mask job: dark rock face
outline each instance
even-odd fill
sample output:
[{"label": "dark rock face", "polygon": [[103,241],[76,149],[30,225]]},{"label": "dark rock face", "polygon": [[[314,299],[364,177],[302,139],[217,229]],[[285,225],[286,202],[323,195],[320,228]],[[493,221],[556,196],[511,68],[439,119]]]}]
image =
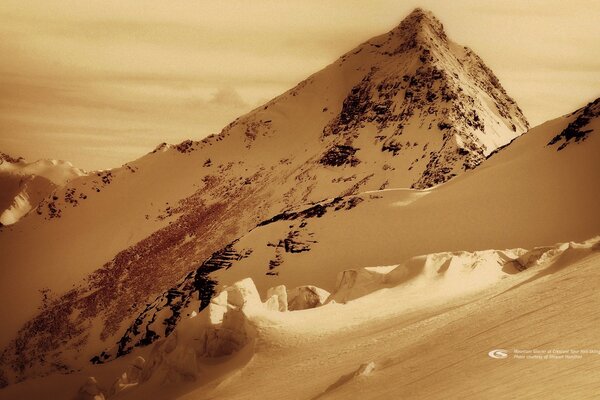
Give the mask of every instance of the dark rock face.
[{"label": "dark rock face", "polygon": [[222,268],[229,268],[236,262],[249,256],[253,252],[249,250],[238,252],[234,249],[235,241],[216,252],[199,266],[196,270],[188,273],[184,279],[174,287],[169,289],[151,303],[147,305],[143,312],[137,317],[118,342],[115,353],[103,352],[90,360],[94,363],[102,363],[114,357],[119,357],[129,353],[135,346],[144,346],[152,343],[159,338],[168,336],[174,329],[181,318],[181,312],[188,307],[193,300],[199,300],[199,308],[195,311],[200,311],[207,307],[215,293],[216,281],[210,278],[210,274]]},{"label": "dark rock face", "polygon": [[195,142],[191,140],[186,140],[175,146],[175,149],[182,154],[189,153],[195,150]]},{"label": "dark rock face", "polygon": [[328,202],[319,203],[299,211],[288,210],[276,215],[273,217],[258,224],[257,227],[268,225],[275,222],[284,220],[289,221],[300,219],[304,220],[312,218],[320,218],[327,213],[330,209],[339,210],[345,209],[348,210],[359,204],[362,200],[361,198],[353,197],[348,198],[338,197]]},{"label": "dark rock face", "polygon": [[338,166],[349,165],[353,167],[359,164],[360,160],[355,156],[356,153],[359,149],[346,145],[335,145],[326,152],[323,156],[319,162],[323,165],[332,166]]},{"label": "dark rock face", "polygon": [[[208,306],[215,293],[215,288],[219,283],[211,277],[213,272],[223,269],[234,268],[239,261],[252,256],[253,249],[240,249],[237,238],[204,261],[197,269],[189,273],[185,277],[146,306],[129,327],[118,341],[115,349],[104,351],[90,360],[94,363],[102,363],[129,353],[137,346],[144,346],[170,334],[180,320],[183,312],[201,311]],[[283,253],[292,255],[311,251],[311,246],[317,243],[312,232],[307,231],[308,222],[314,218],[321,218],[325,213],[353,209],[364,200],[359,197],[339,198],[323,203],[317,204],[299,211],[286,211],[258,224],[255,229],[277,222],[299,220],[298,228],[290,230],[287,235],[276,243],[266,243],[274,249],[274,258],[269,261],[267,275],[278,276],[277,268],[283,264]],[[193,301],[199,301],[198,307],[192,310],[190,307]]]},{"label": "dark rock face", "polygon": [[571,143],[577,143],[586,139],[593,130],[594,129],[585,129],[593,118],[600,116],[600,97],[594,101],[589,103],[582,109],[577,111],[579,114],[576,119],[569,124],[562,132],[550,140],[547,146],[551,146],[561,142],[557,149],[559,151],[565,148]]},{"label": "dark rock face", "polygon": [[363,78],[360,83],[353,87],[343,102],[341,111],[337,117],[324,128],[323,133],[324,137],[331,135],[338,135],[351,130],[359,125],[364,115],[372,105],[370,101],[370,79],[372,73]]},{"label": "dark rock face", "polygon": [[[234,210],[241,205],[254,205],[252,196],[256,188],[238,183],[234,186],[213,188],[223,192],[217,198],[233,198],[229,203],[217,203],[206,206],[202,198],[192,196],[174,208],[173,212],[178,214],[186,210],[176,221],[116,255],[114,259],[89,275],[82,284],[49,300],[35,317],[28,321],[18,332],[15,339],[0,354],[0,364],[9,368],[18,377],[30,368],[51,364],[53,371],[60,367],[63,352],[76,351],[87,344],[92,319],[101,319],[100,340],[107,340],[117,334],[124,319],[132,321],[131,332],[138,332],[130,337],[123,335],[116,346],[115,353],[126,354],[135,343],[149,344],[162,335],[164,330],[170,330],[179,318],[177,312],[188,300],[186,291],[173,285],[183,276],[190,273],[190,263],[192,267],[190,286],[202,304],[206,305],[213,294],[212,289],[216,283],[208,276],[216,261],[219,267],[227,267],[228,257],[226,249],[221,255],[221,259],[209,258],[201,271],[191,260],[208,256],[211,248],[220,248],[236,237],[231,234],[237,229],[238,221],[219,219],[225,210]],[[175,288],[161,297],[169,306],[164,318],[167,322],[159,327],[149,320],[135,318],[149,306],[143,306],[150,293],[162,293],[166,288]],[[93,362],[103,362],[117,355],[104,353],[94,358]],[[196,240],[185,240],[191,235]],[[204,244],[204,248],[198,248],[199,244]]]},{"label": "dark rock face", "polygon": [[342,109],[339,116],[340,125],[350,128],[359,121],[356,118],[365,112],[369,104],[368,103],[369,98],[368,87],[365,83],[369,80],[365,79],[360,84],[352,88],[351,92],[346,98],[343,103]]},{"label": "dark rock face", "polygon": [[310,243],[316,243],[316,241],[312,240],[303,241],[299,239],[300,233],[299,231],[290,231],[287,237],[282,241],[281,240],[277,247],[283,247],[286,253],[298,253],[310,251]]},{"label": "dark rock face", "polygon": [[282,265],[284,261],[283,253],[296,254],[310,251],[313,244],[317,243],[317,241],[313,239],[314,233],[306,230],[307,221],[303,220],[299,226],[299,229],[294,229],[290,230],[285,238],[281,239],[276,243],[267,243],[267,246],[274,248],[275,254],[273,258],[269,261],[266,275],[275,276],[279,275],[278,267]]}]

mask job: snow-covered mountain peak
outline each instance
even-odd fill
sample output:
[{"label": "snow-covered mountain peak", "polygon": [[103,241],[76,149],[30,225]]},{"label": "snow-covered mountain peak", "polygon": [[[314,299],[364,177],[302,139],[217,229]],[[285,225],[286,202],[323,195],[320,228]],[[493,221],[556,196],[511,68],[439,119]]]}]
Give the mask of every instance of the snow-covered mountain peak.
[{"label": "snow-covered mountain peak", "polygon": [[[346,163],[341,156],[336,164],[356,166],[366,159],[373,163],[382,162],[395,168],[405,169],[409,182],[397,180],[393,185],[402,187],[425,188],[444,182],[464,170],[473,168],[495,149],[509,142],[528,128],[527,120],[517,105],[507,94],[494,74],[472,50],[454,43],[446,37],[442,25],[431,13],[417,9],[402,21],[399,26],[386,34],[374,38],[341,57],[335,65],[338,69],[332,72],[354,82],[341,104],[341,109],[323,129],[323,138],[330,150],[338,148],[337,153],[352,154],[352,162]],[[317,84],[329,68],[310,78],[308,83]],[[411,162],[407,165],[394,165],[407,156]],[[406,154],[412,148],[419,151],[415,158]],[[392,154],[391,160],[381,156],[380,152]],[[424,153],[423,162],[417,161]],[[396,179],[401,175],[395,172]]]},{"label": "snow-covered mountain peak", "polygon": [[[238,162],[239,158],[231,155],[244,154],[244,162],[265,166],[282,161],[304,163],[301,174],[308,169],[338,167],[354,167],[355,175],[370,175],[373,170],[384,169],[378,175],[390,175],[384,179],[372,179],[370,190],[378,189],[383,185],[419,188],[432,187],[476,166],[495,149],[506,144],[528,128],[528,122],[519,108],[507,94],[493,73],[473,51],[449,40],[440,21],[430,12],[417,8],[390,32],[373,38],[340,57],[337,61],[303,81],[289,91],[230,123],[219,135],[213,135],[201,141],[188,140],[176,145],[160,144],[152,153],[180,153],[190,157],[193,153],[218,154],[204,159],[203,164],[225,165]],[[305,200],[314,202],[338,194],[327,191],[315,191],[315,196]]]},{"label": "snow-covered mountain peak", "polygon": [[446,43],[448,39],[444,30],[443,24],[429,11],[420,8],[416,8],[406,17],[402,21],[398,26],[390,32],[397,37],[402,38],[403,42],[408,45],[427,44],[428,41],[438,40],[442,43]]}]

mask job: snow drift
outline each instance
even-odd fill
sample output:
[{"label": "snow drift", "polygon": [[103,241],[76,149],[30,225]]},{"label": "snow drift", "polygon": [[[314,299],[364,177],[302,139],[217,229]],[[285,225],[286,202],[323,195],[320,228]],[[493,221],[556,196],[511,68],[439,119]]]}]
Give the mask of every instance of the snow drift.
[{"label": "snow drift", "polygon": [[[240,375],[239,371],[257,367],[247,363],[262,352],[269,352],[275,342],[283,346],[296,346],[291,338],[299,334],[315,345],[348,329],[369,332],[366,337],[376,335],[377,329],[368,331],[378,321],[396,318],[400,315],[426,314],[442,305],[449,309],[470,303],[479,298],[489,301],[524,285],[532,285],[539,280],[550,277],[564,270],[572,274],[579,271],[569,269],[589,259],[600,260],[600,236],[581,243],[565,243],[531,249],[490,250],[474,252],[441,253],[418,256],[394,266],[362,268],[341,272],[338,286],[326,305],[313,309],[287,311],[279,308],[279,302],[284,300],[286,291],[282,286],[266,291],[274,295],[264,302],[251,279],[244,279],[220,292],[206,309],[183,320],[169,337],[151,345],[147,361],[140,357],[130,356],[133,361],[106,393],[101,390],[102,384],[95,378],[88,378],[79,392],[102,394],[109,399],[119,392],[119,398],[142,398],[144,387],[152,387],[155,393],[164,393],[165,398],[176,398],[167,394],[174,386],[183,382],[190,383],[198,398],[209,398],[215,395],[240,396],[239,392],[229,390],[231,382],[225,378],[238,371],[234,386],[252,385],[253,374]],[[392,365],[388,357],[363,363],[350,373],[340,377],[314,398],[332,395],[336,398],[345,398],[338,393],[355,380],[370,376]],[[295,393],[318,392],[318,386],[304,381],[300,386],[294,386]],[[270,382],[278,391],[287,389],[284,382]],[[210,372],[216,365],[224,367],[217,375]],[[277,362],[293,364],[292,355]],[[384,386],[394,388],[393,380]],[[326,367],[313,364],[313,369]],[[339,301],[347,302],[340,306]]]}]

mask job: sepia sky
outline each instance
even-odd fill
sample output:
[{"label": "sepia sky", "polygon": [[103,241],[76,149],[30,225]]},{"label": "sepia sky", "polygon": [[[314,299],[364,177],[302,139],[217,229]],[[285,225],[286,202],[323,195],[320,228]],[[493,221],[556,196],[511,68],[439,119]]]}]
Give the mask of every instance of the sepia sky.
[{"label": "sepia sky", "polygon": [[500,79],[534,125],[574,110],[600,95],[600,2],[595,0],[508,0],[502,1],[458,0],[419,1],[381,0],[277,1],[273,0],[183,1],[1,0],[0,13],[0,151],[32,160],[39,158],[66,159],[85,169],[116,167],[147,152],[163,141],[174,143],[189,138],[198,139],[218,131],[236,117],[284,91],[335,60],[338,56],[373,36],[390,31],[417,5],[430,10],[442,21],[450,38],[475,50]]}]

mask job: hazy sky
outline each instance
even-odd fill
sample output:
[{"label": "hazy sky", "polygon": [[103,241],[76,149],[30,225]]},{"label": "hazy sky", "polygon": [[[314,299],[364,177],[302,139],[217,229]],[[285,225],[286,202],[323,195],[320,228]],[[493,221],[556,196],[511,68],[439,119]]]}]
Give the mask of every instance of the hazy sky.
[{"label": "hazy sky", "polygon": [[198,139],[218,131],[236,117],[284,91],[370,37],[389,31],[417,5],[430,10],[443,22],[450,39],[474,49],[499,77],[506,90],[515,98],[533,125],[574,110],[600,95],[600,0],[566,0],[493,1],[471,0],[436,1],[340,0],[277,1],[273,0],[181,1],[4,0],[0,1],[0,150],[29,159],[46,158],[66,159],[86,169],[114,167],[138,157],[165,141],[173,143],[189,138]]}]

